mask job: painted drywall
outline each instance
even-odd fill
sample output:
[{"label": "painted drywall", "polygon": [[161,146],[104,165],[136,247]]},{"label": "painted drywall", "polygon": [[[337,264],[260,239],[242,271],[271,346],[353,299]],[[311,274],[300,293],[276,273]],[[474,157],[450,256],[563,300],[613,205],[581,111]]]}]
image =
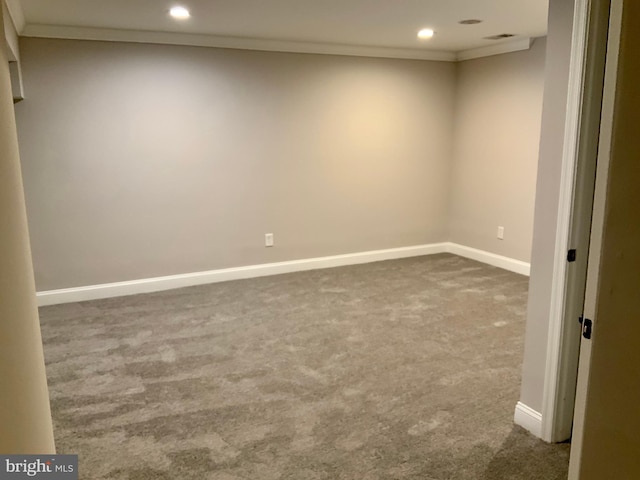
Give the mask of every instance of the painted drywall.
[{"label": "painted drywall", "polygon": [[[530,262],[542,106],[546,40],[541,38],[535,40],[530,50],[460,62],[458,68],[452,175],[450,191],[450,241],[522,261]],[[497,239],[497,226],[504,226],[504,240]]]},{"label": "painted drywall", "polygon": [[4,454],[37,454],[54,453],[53,433],[37,307],[22,182],[6,44],[4,40],[3,11],[0,7],[0,217],[2,221],[0,229],[0,377],[2,384],[0,395],[0,451]]},{"label": "painted drywall", "polygon": [[[230,50],[192,47],[23,38],[21,44],[26,99],[16,106],[38,291],[232,267],[439,242],[447,240],[447,210],[455,87],[455,65],[450,63]],[[275,248],[264,248],[264,233],[275,233]]]},{"label": "painted drywall", "polygon": [[640,147],[638,132],[640,100],[636,87],[640,81],[640,67],[637,60],[637,46],[640,41],[640,6],[639,2],[624,1],[624,5],[608,182],[605,204],[605,214],[597,294],[597,303],[592,340],[591,362],[587,392],[583,444],[580,469],[580,480],[593,480],[611,478],[628,480],[640,478],[640,459],[637,452],[640,447],[640,418],[636,412],[640,400],[640,351],[637,346],[640,335],[640,296],[637,292],[640,288],[640,209],[631,207],[640,202],[638,151]]},{"label": "painted drywall", "polygon": [[531,270],[521,392],[521,402],[537,412],[542,410],[552,286],[553,269],[560,190],[560,182],[565,126],[574,7],[574,0],[550,0],[549,21],[546,50],[545,81],[537,178],[531,262]]}]

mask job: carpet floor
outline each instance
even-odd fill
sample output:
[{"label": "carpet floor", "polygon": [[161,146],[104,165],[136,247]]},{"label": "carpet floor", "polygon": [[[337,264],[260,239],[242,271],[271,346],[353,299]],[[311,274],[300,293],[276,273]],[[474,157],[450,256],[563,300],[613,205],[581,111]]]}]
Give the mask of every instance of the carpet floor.
[{"label": "carpet floor", "polygon": [[208,285],[164,292],[41,308],[41,320],[58,453],[80,454],[80,479],[148,480],[189,479],[208,480],[418,480],[562,480],[567,476],[569,445],[547,445],[513,425],[512,419],[519,392],[528,278],[449,254],[429,256]]}]

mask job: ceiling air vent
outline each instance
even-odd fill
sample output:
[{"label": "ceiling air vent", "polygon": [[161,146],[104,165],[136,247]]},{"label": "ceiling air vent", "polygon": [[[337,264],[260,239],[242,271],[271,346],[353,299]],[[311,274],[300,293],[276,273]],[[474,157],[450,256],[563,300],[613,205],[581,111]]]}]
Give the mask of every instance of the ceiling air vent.
[{"label": "ceiling air vent", "polygon": [[516,34],[502,33],[504,34],[500,34],[486,37],[483,38],[490,40],[500,40],[514,37],[515,35]]}]

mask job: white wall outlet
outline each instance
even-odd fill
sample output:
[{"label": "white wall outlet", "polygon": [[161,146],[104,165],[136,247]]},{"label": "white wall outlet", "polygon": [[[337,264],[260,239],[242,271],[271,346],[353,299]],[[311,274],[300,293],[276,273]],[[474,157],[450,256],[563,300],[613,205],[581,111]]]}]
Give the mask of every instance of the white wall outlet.
[{"label": "white wall outlet", "polygon": [[273,233],[268,233],[266,234],[265,235],[265,247],[273,247],[274,245],[274,237]]},{"label": "white wall outlet", "polygon": [[497,231],[497,238],[501,240],[505,239],[504,238],[504,227],[502,226],[498,226]]}]

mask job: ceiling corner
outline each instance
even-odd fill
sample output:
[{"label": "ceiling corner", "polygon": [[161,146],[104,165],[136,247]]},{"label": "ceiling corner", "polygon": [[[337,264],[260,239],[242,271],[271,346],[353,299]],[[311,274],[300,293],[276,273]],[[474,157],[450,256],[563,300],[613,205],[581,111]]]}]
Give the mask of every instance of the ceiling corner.
[{"label": "ceiling corner", "polygon": [[23,31],[25,27],[26,23],[24,14],[20,0],[0,0],[6,4],[7,10],[17,32],[19,36]]},{"label": "ceiling corner", "polygon": [[520,51],[529,50],[533,42],[533,38],[529,37],[526,37],[499,43],[500,44],[460,51],[456,54],[457,61],[463,61],[485,57],[502,54]]}]

